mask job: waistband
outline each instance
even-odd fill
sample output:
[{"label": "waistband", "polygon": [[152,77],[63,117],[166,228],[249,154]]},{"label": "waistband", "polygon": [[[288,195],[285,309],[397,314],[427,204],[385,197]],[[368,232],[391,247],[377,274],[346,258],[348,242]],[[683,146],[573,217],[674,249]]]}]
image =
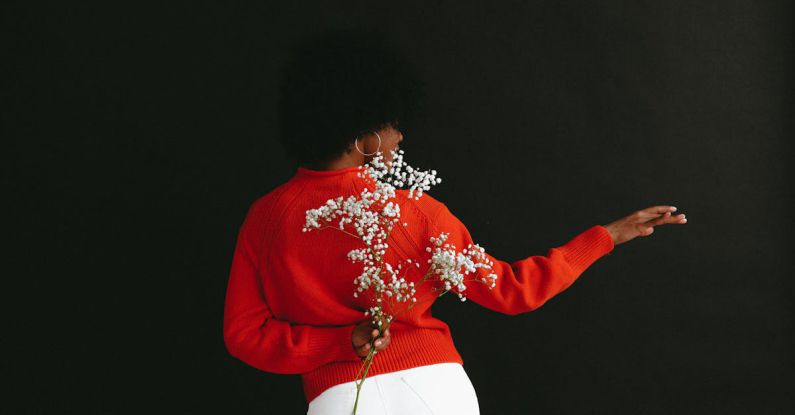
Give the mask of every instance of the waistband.
[{"label": "waistband", "polygon": [[[385,350],[376,354],[368,371],[367,377],[423,366],[446,362],[463,364],[463,360],[456,349],[448,328],[419,328],[412,326],[393,324],[390,328],[391,342]],[[356,376],[364,362],[350,361],[335,361],[301,375],[306,402],[310,402],[328,388],[339,384],[357,380]]]}]

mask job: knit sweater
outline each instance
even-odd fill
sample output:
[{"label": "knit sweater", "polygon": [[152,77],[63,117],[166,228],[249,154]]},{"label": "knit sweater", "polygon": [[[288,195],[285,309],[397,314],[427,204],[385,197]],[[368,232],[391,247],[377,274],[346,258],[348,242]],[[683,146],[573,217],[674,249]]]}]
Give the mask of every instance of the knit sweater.
[{"label": "knit sweater", "polygon": [[[352,347],[352,333],[355,326],[367,318],[363,312],[371,306],[366,295],[354,296],[354,280],[362,271],[362,263],[352,263],[347,256],[348,251],[365,246],[361,240],[334,228],[302,232],[307,210],[322,206],[328,199],[359,194],[366,185],[372,191],[371,183],[357,175],[358,167],[321,171],[299,167],[293,177],[252,203],[238,232],[225,299],[223,329],[224,341],[229,353],[249,365],[266,372],[301,375],[305,399],[309,402],[329,387],[355,380],[362,363]],[[485,283],[469,281],[463,294],[471,301],[491,310],[509,315],[531,312],[571,285],[591,264],[614,249],[613,239],[604,227],[596,225],[579,234],[562,246],[551,248],[546,256],[530,256],[511,263],[501,261],[486,253],[497,276],[496,286],[490,289]],[[384,351],[377,353],[368,372],[369,376],[443,362],[464,363],[454,344],[448,324],[430,314],[434,296],[431,282],[418,285],[416,307],[394,319],[390,328],[391,343]],[[408,197],[408,190],[397,189],[395,200],[400,206],[401,218],[388,237],[385,260],[393,265],[410,258],[422,266],[405,275],[408,281],[417,281],[428,269],[430,237],[449,232],[448,242],[460,250],[480,241],[473,241],[465,225],[442,203],[425,192],[418,200]]]}]

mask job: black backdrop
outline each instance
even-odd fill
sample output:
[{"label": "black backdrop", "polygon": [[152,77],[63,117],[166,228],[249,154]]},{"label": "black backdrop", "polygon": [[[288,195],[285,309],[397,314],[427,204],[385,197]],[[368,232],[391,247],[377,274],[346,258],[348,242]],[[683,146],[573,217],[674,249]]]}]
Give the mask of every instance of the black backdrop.
[{"label": "black backdrop", "polygon": [[4,298],[3,371],[14,381],[4,404],[18,406],[18,413],[124,413],[145,410],[157,413],[305,413],[299,377],[258,372],[226,354],[221,331],[223,301],[236,233],[249,204],[294,174],[277,143],[274,110],[279,71],[291,41],[308,31],[360,22],[383,28],[403,47],[429,85],[427,115],[405,137],[406,160],[417,167],[437,169],[444,182],[432,190],[469,228],[475,240],[506,262],[544,253],[594,224],[606,224],[642,207],[672,203],[690,218],[686,226],[660,226],[652,236],[625,243],[589,268],[575,284],[535,312],[511,317],[443,296],[433,313],[449,323],[485,414],[510,413],[578,414],[583,413],[782,413],[793,408],[793,343],[791,179],[792,97],[792,6],[786,2],[690,1],[515,2],[491,3],[356,1],[343,4],[198,2],[3,6],[5,78],[2,94],[10,109],[3,112],[6,220],[12,229]]}]

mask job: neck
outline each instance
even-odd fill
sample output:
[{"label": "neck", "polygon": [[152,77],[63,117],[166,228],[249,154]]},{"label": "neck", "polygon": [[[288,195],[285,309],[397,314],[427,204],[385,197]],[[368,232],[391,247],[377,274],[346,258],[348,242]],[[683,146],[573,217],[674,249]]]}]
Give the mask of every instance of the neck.
[{"label": "neck", "polygon": [[327,162],[321,163],[303,164],[302,167],[314,170],[336,170],[351,167],[361,166],[366,163],[365,156],[356,151],[342,153],[344,154],[339,157]]}]

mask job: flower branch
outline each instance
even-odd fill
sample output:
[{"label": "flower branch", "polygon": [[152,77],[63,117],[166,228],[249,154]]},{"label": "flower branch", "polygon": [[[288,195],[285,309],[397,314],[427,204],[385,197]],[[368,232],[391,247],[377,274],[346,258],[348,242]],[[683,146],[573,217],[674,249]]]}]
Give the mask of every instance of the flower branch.
[{"label": "flower branch", "polygon": [[[384,162],[382,153],[378,152],[369,164],[361,167],[357,175],[373,186],[373,190],[366,187],[357,195],[329,199],[320,207],[306,211],[306,222],[302,230],[306,232],[316,229],[335,229],[361,240],[365,246],[347,252],[347,257],[354,263],[363,263],[362,273],[354,279],[354,297],[364,294],[371,305],[363,314],[370,317],[381,333],[385,332],[396,318],[412,309],[417,305],[440,297],[455,288],[461,301],[465,301],[466,282],[475,281],[488,284],[490,289],[494,287],[497,276],[492,271],[478,279],[466,280],[468,274],[479,275],[481,270],[491,270],[492,263],[481,246],[470,244],[461,251],[447,241],[449,234],[442,232],[438,237],[430,237],[428,267],[418,284],[407,280],[410,269],[422,269],[419,262],[409,259],[394,266],[385,260],[386,251],[389,247],[388,240],[395,225],[400,223],[400,207],[395,201],[395,188],[409,186],[408,197],[417,200],[433,185],[442,183],[435,170],[425,171],[419,170],[404,164],[401,151],[392,151],[392,162]],[[354,415],[358,404],[359,393],[376,353],[374,337],[370,342],[370,351],[357,375],[357,395],[354,407]],[[442,292],[418,303],[415,293],[425,282],[432,282],[436,285],[430,289],[430,293]],[[408,304],[403,309],[397,310],[402,303]],[[401,226],[409,226],[405,221]]]}]

